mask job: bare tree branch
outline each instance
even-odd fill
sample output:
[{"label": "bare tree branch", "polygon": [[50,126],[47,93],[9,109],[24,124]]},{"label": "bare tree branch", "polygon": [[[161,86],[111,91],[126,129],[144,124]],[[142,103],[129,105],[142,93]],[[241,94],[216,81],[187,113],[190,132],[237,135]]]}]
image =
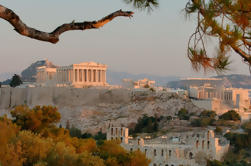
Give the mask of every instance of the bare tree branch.
[{"label": "bare tree branch", "polygon": [[55,29],[54,31],[50,33],[37,30],[28,26],[24,23],[22,21],[16,13],[9,9],[1,5],[0,6],[0,18],[1,18],[7,21],[16,29],[13,29],[19,33],[19,34],[38,40],[39,40],[48,42],[56,44],[59,40],[59,36],[63,33],[67,31],[75,30],[79,30],[96,29],[101,27],[113,20],[115,18],[120,16],[127,17],[132,17],[134,13],[130,11],[125,11],[119,10],[97,21],[93,21],[89,22],[88,21],[82,22],[76,22],[78,23],[72,22],[73,23],[64,24]]}]

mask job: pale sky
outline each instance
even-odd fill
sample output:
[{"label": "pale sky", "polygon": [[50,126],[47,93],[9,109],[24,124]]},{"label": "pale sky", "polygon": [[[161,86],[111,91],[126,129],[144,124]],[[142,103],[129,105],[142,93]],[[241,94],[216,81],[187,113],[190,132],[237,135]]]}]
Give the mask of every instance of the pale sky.
[{"label": "pale sky", "polygon": [[[99,19],[119,9],[135,11],[135,16],[131,19],[120,17],[98,30],[75,31],[67,32],[60,36],[60,41],[56,45],[24,37],[16,33],[8,22],[0,19],[0,73],[21,71],[33,62],[43,59],[47,59],[58,65],[66,65],[88,61],[95,61],[101,63],[107,64],[110,70],[127,72],[136,74],[143,73],[153,74],[163,76],[179,76],[183,77],[192,76],[202,76],[203,72],[197,73],[192,70],[189,61],[186,56],[186,48],[189,35],[194,31],[195,25],[192,18],[186,21],[182,10],[188,0],[160,0],[160,7],[149,14],[145,11],[140,11],[133,9],[133,7],[124,3],[123,0],[76,0],[72,1],[68,0],[43,0],[39,1],[29,0],[1,0],[0,4],[10,8],[16,12],[26,24],[37,29],[50,32],[63,23],[68,23],[74,21],[91,21]],[[240,58],[236,54],[232,53],[232,69],[228,74],[236,73],[245,74],[249,74],[248,67],[241,62]],[[207,45],[214,46],[213,41],[208,41]]]}]

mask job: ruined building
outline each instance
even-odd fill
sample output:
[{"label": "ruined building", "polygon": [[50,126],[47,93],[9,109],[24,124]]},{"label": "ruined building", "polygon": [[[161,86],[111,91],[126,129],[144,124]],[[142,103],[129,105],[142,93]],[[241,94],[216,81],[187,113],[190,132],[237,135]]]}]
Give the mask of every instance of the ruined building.
[{"label": "ruined building", "polygon": [[47,66],[42,66],[37,68],[37,73],[36,80],[37,84],[41,85],[42,86],[53,86],[62,87],[69,86],[77,88],[81,88],[89,86],[106,86],[107,84],[106,79],[106,75],[107,65],[101,64],[94,62],[86,62],[78,64],[74,64],[67,66],[63,66],[51,68],[45,67]]},{"label": "ruined building", "polygon": [[145,140],[141,138],[131,139],[128,135],[128,128],[122,127],[116,127],[110,126],[107,131],[107,140],[112,140],[117,139],[121,140],[121,146],[130,151],[134,151],[139,150],[146,154],[147,158],[151,160],[150,166],[202,166],[206,165],[206,159],[214,160],[212,159],[221,160],[224,154],[228,151],[229,147],[229,142],[223,137],[216,137],[215,133],[211,130],[185,132],[179,133],[170,133],[166,135],[159,138],[148,140],[150,139]]}]

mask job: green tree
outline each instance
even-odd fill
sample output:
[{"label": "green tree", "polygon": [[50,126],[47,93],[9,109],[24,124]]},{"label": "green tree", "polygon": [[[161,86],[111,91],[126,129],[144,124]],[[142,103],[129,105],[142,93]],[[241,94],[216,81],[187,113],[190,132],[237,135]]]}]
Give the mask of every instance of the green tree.
[{"label": "green tree", "polygon": [[16,74],[13,75],[15,76],[13,76],[9,85],[12,87],[15,87],[21,85],[23,83],[20,76]]},{"label": "green tree", "polygon": [[72,126],[69,130],[69,132],[72,138],[73,137],[81,138],[82,136],[81,130],[72,125]]},{"label": "green tree", "polygon": [[198,119],[194,119],[191,123],[192,126],[197,127],[205,127],[209,125],[214,125],[216,114],[214,111],[204,110],[205,111],[201,112]]},{"label": "green tree", "polygon": [[205,118],[213,118],[213,120],[216,116],[217,115],[215,111],[205,110],[204,111],[200,113],[200,117]]},{"label": "green tree", "polygon": [[219,118],[225,120],[230,120],[237,121],[241,120],[241,118],[239,114],[235,111],[233,110],[231,110],[221,115]]},{"label": "green tree", "polygon": [[145,132],[146,133],[150,133],[157,132],[158,130],[159,125],[158,122],[158,118],[156,117],[149,117],[146,115],[142,116],[144,117],[139,118],[137,123],[133,131],[131,132],[134,133],[141,133]]},{"label": "green tree", "polygon": [[182,120],[189,120],[190,116],[188,112],[189,111],[183,108],[179,110],[178,115],[179,119]]}]

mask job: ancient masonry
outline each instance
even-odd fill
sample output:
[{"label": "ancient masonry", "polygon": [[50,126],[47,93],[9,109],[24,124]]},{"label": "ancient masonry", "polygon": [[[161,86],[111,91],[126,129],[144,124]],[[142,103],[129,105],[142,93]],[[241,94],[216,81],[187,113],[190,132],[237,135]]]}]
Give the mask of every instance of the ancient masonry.
[{"label": "ancient masonry", "polygon": [[147,158],[151,160],[150,166],[202,166],[206,165],[206,159],[211,159],[221,160],[224,154],[228,151],[229,147],[229,142],[223,137],[216,137],[214,132],[211,130],[207,130],[195,132],[171,133],[156,139],[149,140],[145,140],[141,138],[134,139],[129,139],[128,135],[129,131],[128,128],[122,127],[114,127],[110,125],[107,131],[107,140],[112,140],[117,139],[121,140],[121,145],[129,151],[133,151],[138,150],[146,154]]},{"label": "ancient masonry", "polygon": [[88,86],[106,86],[107,84],[106,79],[106,75],[107,65],[101,64],[94,62],[85,62],[83,63],[78,64],[74,64],[67,66],[62,66],[55,68],[48,68],[44,66],[37,68],[37,74],[36,79],[38,84],[45,86],[56,86],[60,87],[67,86],[71,86],[77,88],[82,88]]}]

